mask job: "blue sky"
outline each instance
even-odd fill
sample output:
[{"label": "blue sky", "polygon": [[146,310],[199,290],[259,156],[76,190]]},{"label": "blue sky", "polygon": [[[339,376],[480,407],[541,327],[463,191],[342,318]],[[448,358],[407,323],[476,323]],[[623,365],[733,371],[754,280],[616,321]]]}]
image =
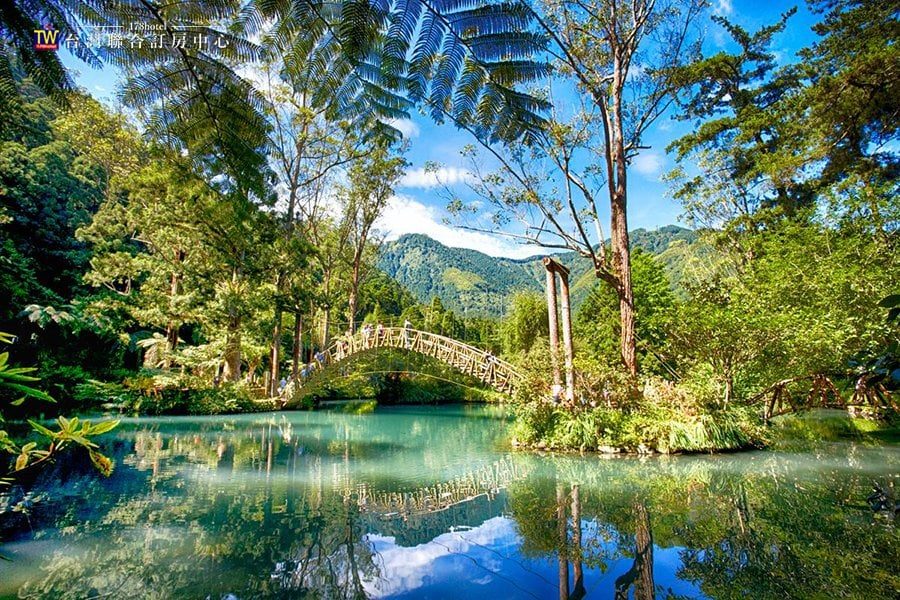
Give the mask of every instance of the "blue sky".
[{"label": "blue sky", "polygon": [[[436,125],[427,117],[414,114],[412,119],[398,124],[410,142],[408,157],[411,165],[381,223],[382,228],[389,240],[406,233],[424,233],[448,245],[475,249],[497,256],[522,257],[538,253],[540,249],[519,245],[505,238],[458,229],[444,223],[446,199],[434,173],[424,172],[425,163],[436,162],[444,167],[440,172],[442,183],[457,189],[464,189],[467,163],[459,151],[473,141],[468,134],[448,125]],[[679,222],[680,206],[669,197],[661,176],[674,166],[673,160],[665,154],[665,148],[671,141],[689,131],[691,124],[664,117],[651,128],[643,141],[649,148],[634,160],[629,171],[629,224],[631,229],[643,227],[650,229]],[[810,28],[818,19],[807,10],[805,3],[757,0],[712,0],[713,12],[723,15],[751,31],[777,20],[780,14],[797,5],[798,13],[789,20],[787,29],[775,39],[774,47],[778,61],[792,62],[796,51],[813,41],[814,35]],[[63,51],[62,58],[65,64],[76,73],[76,80],[87,92],[111,105],[116,105],[117,72],[110,67],[96,71]],[[725,31],[710,21],[706,30],[705,50],[709,53],[729,48]]]}]

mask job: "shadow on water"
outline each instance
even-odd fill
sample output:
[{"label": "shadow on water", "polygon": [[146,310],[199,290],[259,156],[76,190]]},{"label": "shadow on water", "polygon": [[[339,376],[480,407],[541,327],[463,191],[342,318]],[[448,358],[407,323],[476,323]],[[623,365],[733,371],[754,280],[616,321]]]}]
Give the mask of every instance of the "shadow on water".
[{"label": "shadow on water", "polygon": [[897,447],[830,444],[803,452],[608,460],[587,457],[500,453],[493,449],[505,432],[497,421],[437,410],[390,410],[363,417],[334,414],[247,419],[136,420],[108,440],[106,450],[117,458],[118,468],[109,480],[60,464],[29,492],[15,491],[0,500],[1,553],[13,560],[0,562],[0,597],[127,598],[387,597],[606,598],[895,598],[900,590],[896,562],[900,549],[896,519],[887,502],[877,511],[867,501],[874,482],[895,499],[900,462]]}]

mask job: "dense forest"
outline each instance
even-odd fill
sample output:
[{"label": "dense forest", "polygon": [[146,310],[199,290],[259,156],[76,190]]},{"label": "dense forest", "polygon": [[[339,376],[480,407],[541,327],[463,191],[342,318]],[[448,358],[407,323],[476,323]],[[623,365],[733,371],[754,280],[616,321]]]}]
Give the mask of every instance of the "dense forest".
[{"label": "dense forest", "polygon": [[[770,398],[851,398],[890,409],[898,382],[897,282],[900,278],[897,189],[898,61],[896,5],[842,0],[815,3],[817,40],[788,65],[776,62],[771,42],[793,16],[751,32],[717,15],[712,20],[737,50],[706,53],[688,39],[634,76],[648,85],[646,94],[626,95],[631,60],[647,45],[699,17],[702,1],[653,17],[612,4],[613,28],[571,6],[542,20],[526,10],[503,27],[536,26],[534,36],[518,32],[489,54],[496,63],[444,61],[433,71],[428,52],[414,46],[419,29],[398,26],[398,48],[351,28],[341,34],[349,63],[323,78],[332,41],[297,46],[279,62],[272,53],[257,64],[269,83],[254,90],[229,67],[240,57],[174,54],[164,60],[136,53],[121,96],[134,110],[116,111],[73,88],[67,75],[14,40],[4,42],[3,110],[0,122],[0,327],[11,354],[2,354],[6,417],[93,411],[217,413],[272,409],[285,383],[334,340],[355,332],[361,323],[411,324],[502,355],[525,373],[514,436],[519,444],[581,449],[708,450],[765,444],[759,405]],[[468,133],[479,143],[462,151],[473,162],[471,191],[504,227],[526,217],[519,238],[548,247],[573,273],[577,394],[567,406],[551,402],[547,313],[537,261],[496,260],[413,236],[383,247],[377,223],[409,163],[406,146],[388,122],[418,100]],[[665,114],[667,106],[693,129],[668,149],[680,165],[667,177],[690,228],[628,231],[627,171],[648,125]],[[554,99],[509,91],[547,75],[554,68],[594,104],[568,121],[542,114]],[[460,399],[448,386],[417,395],[384,377],[348,394]],[[183,60],[214,82],[192,96],[189,79],[167,78],[165,69]],[[256,18],[241,21],[249,40],[258,21],[299,18],[262,3]],[[4,436],[4,446],[27,464],[41,460]],[[449,209],[460,219],[470,210],[472,198],[451,198]],[[603,236],[597,206],[610,202],[610,236]],[[402,99],[384,90],[401,85],[392,67],[410,76]],[[529,62],[542,43],[559,64]],[[80,443],[93,430],[72,427],[64,439]],[[152,80],[134,71],[153,63],[165,76]],[[384,62],[372,71],[360,62],[368,50]],[[341,85],[342,77],[365,71],[364,85]],[[594,55],[599,39],[620,49],[618,53]],[[486,152],[494,159],[495,173],[476,166]],[[459,41],[439,36],[451,58]],[[303,29],[288,21],[275,38]],[[415,368],[453,376],[430,362]]]}]

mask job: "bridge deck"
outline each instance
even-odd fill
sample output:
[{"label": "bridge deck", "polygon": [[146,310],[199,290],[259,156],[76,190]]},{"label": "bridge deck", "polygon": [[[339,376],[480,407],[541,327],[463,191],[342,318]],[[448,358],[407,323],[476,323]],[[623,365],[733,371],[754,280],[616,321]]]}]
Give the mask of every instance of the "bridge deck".
[{"label": "bridge deck", "polygon": [[318,356],[312,364],[312,373],[308,372],[298,381],[292,381],[285,391],[290,392],[298,386],[302,389],[327,372],[328,368],[361,353],[383,348],[390,348],[419,353],[439,360],[501,392],[512,393],[521,383],[523,378],[510,363],[498,358],[491,353],[439,334],[400,327],[384,327],[368,333],[360,331],[351,337],[344,336],[333,341],[330,347]]}]

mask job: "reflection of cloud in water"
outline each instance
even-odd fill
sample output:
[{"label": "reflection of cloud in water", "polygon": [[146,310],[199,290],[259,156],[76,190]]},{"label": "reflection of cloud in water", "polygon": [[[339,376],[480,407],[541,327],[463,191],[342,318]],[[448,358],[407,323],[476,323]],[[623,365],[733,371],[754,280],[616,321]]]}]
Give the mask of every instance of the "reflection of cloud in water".
[{"label": "reflection of cloud in water", "polygon": [[[554,598],[558,596],[558,563],[555,555],[544,555],[538,558],[527,558],[519,553],[522,540],[516,523],[512,518],[500,516],[489,519],[477,527],[443,534],[426,543],[408,547],[397,545],[395,537],[367,534],[367,541],[373,550],[380,577],[362,582],[367,594],[376,598],[452,597],[467,598]],[[585,567],[584,577],[589,599],[613,597],[615,580],[631,568],[633,558],[616,553],[616,541],[606,539],[596,521],[582,521],[582,536],[586,545],[592,538],[595,552],[608,557],[607,569]],[[682,597],[702,597],[702,591],[693,583],[679,580],[676,575],[681,566],[680,547],[664,549],[654,546],[654,578],[657,587]]]},{"label": "reflection of cloud in water", "polygon": [[395,538],[371,534],[367,538],[376,554],[375,562],[379,565],[382,577],[364,583],[367,592],[375,597],[404,596],[426,587],[439,596],[468,597],[482,597],[494,583],[507,594],[514,583],[532,591],[542,583],[537,575],[530,574],[537,582],[523,581],[529,573],[518,564],[516,551],[521,541],[514,521],[506,517],[494,517],[471,529],[443,534],[428,543],[406,548],[396,544]]}]

